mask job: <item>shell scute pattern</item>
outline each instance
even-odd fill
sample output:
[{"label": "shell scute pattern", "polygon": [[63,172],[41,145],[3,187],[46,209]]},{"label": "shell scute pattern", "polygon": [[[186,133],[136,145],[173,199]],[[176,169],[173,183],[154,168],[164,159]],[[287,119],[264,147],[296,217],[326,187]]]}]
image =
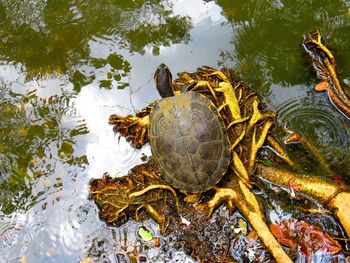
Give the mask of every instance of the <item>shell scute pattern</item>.
[{"label": "shell scute pattern", "polygon": [[204,142],[200,145],[198,153],[202,160],[216,160],[220,159],[222,152],[222,143],[219,141],[212,141],[208,142]]},{"label": "shell scute pattern", "polygon": [[200,94],[192,92],[186,92],[179,95],[162,99],[156,103],[150,115],[150,140],[152,152],[159,164],[162,176],[166,182],[183,191],[195,193],[196,192],[202,192],[212,187],[221,179],[229,164],[231,156],[229,149],[230,145],[223,123],[217,112],[217,109],[211,101],[204,96]]},{"label": "shell scute pattern", "polygon": [[183,156],[187,154],[187,152],[191,154],[195,154],[196,153],[199,146],[197,143],[192,143],[192,138],[188,137],[183,137],[185,138],[178,138],[175,143],[176,151],[176,153],[180,155],[181,156]]}]

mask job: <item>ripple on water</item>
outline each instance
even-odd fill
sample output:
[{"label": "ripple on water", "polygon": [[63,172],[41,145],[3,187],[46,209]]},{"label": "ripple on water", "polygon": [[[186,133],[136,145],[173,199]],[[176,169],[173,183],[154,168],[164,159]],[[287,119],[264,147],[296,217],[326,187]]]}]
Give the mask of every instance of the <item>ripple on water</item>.
[{"label": "ripple on water", "polygon": [[43,222],[39,219],[35,219],[25,215],[21,213],[15,213],[9,217],[5,216],[1,218],[0,231],[0,251],[2,251],[0,257],[0,262],[2,262],[1,260],[6,259],[5,262],[19,262],[19,258],[24,257],[28,244],[31,244],[35,239],[38,232],[42,228]]},{"label": "ripple on water", "polygon": [[62,225],[60,233],[61,240],[63,248],[65,254],[70,255],[75,254],[80,251],[84,251],[89,248],[86,244],[91,244],[94,232],[96,228],[97,216],[97,212],[95,206],[91,202],[83,200],[74,204],[70,205],[67,211],[67,216],[66,223]]},{"label": "ripple on water", "polygon": [[96,208],[91,202],[83,200],[79,203],[70,205],[69,209],[68,210],[67,220],[72,229],[77,229],[82,228],[87,233],[93,230],[91,227],[96,225],[95,217],[97,213]]},{"label": "ripple on water", "polygon": [[348,139],[350,134],[350,128],[347,120],[332,107],[325,97],[316,95],[312,97],[295,97],[282,103],[278,108],[278,113],[277,120],[280,124],[300,133],[318,147],[327,152],[327,149],[336,148],[347,148],[349,143]]},{"label": "ripple on water", "polygon": [[108,124],[108,119],[110,114],[115,114],[124,116],[132,113],[114,105],[122,105],[129,108],[130,96],[128,92],[121,92],[117,90],[108,91],[100,90],[98,86],[90,84],[84,87],[72,104],[80,118],[84,120],[84,124],[89,133],[86,137],[88,141],[86,148],[86,153],[89,164],[88,172],[91,177],[95,178],[103,175],[106,171],[113,176],[126,174],[131,167],[141,162],[142,153],[150,154],[146,146],[142,151],[131,148],[130,143],[126,142],[125,138],[118,139],[119,134],[114,134],[112,126]]}]

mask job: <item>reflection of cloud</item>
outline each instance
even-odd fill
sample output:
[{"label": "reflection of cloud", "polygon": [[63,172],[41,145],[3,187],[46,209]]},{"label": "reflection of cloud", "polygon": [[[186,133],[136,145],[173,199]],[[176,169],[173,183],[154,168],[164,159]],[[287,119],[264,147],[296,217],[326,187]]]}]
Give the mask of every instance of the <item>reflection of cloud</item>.
[{"label": "reflection of cloud", "polygon": [[[133,149],[122,137],[118,143],[118,135],[115,135],[111,127],[108,123],[109,114],[119,114],[124,116],[131,113],[129,110],[114,105],[123,105],[124,107],[131,108],[129,104],[129,90],[102,90],[96,85],[91,84],[84,87],[78,96],[73,102],[73,104],[81,118],[85,121],[87,127],[90,132],[88,136],[89,140],[86,147],[86,153],[89,163],[89,175],[95,178],[101,176],[105,172],[109,173],[113,176],[117,174],[122,175],[126,174],[129,169],[140,162],[142,151]],[[150,151],[147,147],[144,151]]]},{"label": "reflection of cloud", "polygon": [[27,76],[25,70],[25,66],[20,63],[14,64],[7,63],[9,64],[1,65],[0,63],[0,82],[10,86],[12,91],[16,93],[25,94],[30,91],[31,92],[35,91],[35,96],[42,98],[48,98],[51,96],[57,95],[60,96],[63,90],[66,92],[72,91],[73,87],[72,83],[67,80],[65,76],[58,75],[57,77],[51,75],[46,78],[40,78],[37,80],[27,80]]},{"label": "reflection of cloud", "polygon": [[189,16],[193,25],[196,25],[201,22],[208,19],[212,22],[218,23],[223,22],[228,20],[222,15],[222,11],[221,7],[217,5],[214,1],[206,2],[199,0],[190,0],[192,1],[184,0],[173,0],[173,6],[172,10],[175,15],[185,16]]},{"label": "reflection of cloud", "polygon": [[13,82],[11,81],[16,81],[21,77],[24,81],[25,75],[25,74],[21,72],[21,65],[17,65],[5,63],[3,65],[0,61],[0,81],[4,83]]}]

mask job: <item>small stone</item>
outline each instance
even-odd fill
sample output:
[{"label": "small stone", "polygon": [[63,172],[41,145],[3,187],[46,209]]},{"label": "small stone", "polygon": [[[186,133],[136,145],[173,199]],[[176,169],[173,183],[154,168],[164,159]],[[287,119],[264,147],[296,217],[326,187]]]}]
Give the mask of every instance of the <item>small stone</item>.
[{"label": "small stone", "polygon": [[189,222],[186,218],[182,217],[181,218],[181,223],[187,225],[187,226],[190,225],[190,220]]},{"label": "small stone", "polygon": [[154,247],[159,247],[160,245],[160,241],[158,237],[155,237],[151,240],[153,240],[153,243]]},{"label": "small stone", "polygon": [[147,260],[146,256],[142,255],[139,256],[139,261],[142,262],[146,262]]}]

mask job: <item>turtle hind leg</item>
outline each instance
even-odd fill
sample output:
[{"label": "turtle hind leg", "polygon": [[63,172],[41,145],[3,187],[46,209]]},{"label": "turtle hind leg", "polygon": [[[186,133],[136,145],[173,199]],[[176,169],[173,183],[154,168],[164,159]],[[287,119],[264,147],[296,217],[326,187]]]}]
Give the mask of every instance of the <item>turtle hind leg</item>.
[{"label": "turtle hind leg", "polygon": [[131,141],[132,145],[136,148],[141,148],[144,144],[148,142],[148,134],[149,116],[147,115],[143,117],[139,117],[131,116],[124,117],[116,115],[111,115],[109,118],[109,124],[114,126],[113,127],[114,132],[119,133],[129,141]]}]

